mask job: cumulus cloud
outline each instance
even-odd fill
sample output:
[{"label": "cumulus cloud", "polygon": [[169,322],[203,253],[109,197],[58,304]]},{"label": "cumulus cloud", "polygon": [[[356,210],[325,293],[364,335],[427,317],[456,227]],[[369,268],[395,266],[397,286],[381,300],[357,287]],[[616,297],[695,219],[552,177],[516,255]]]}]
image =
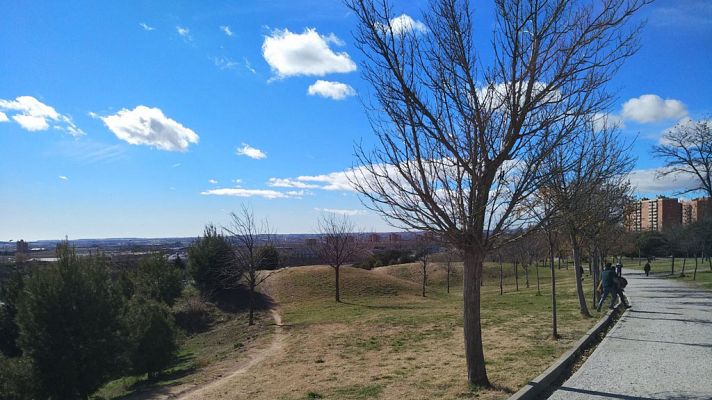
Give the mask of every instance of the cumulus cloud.
[{"label": "cumulus cloud", "polygon": [[142,21],[139,25],[146,31],[154,31],[156,28],[149,25],[143,22]]},{"label": "cumulus cloud", "polygon": [[73,136],[81,136],[86,134],[75,125],[69,116],[60,114],[52,107],[43,103],[31,96],[20,96],[13,100],[0,99],[0,121],[7,121],[8,117],[3,111],[13,114],[11,118],[16,122],[24,129],[31,132],[47,130],[51,127],[55,129],[61,130]]},{"label": "cumulus cloud", "polygon": [[226,35],[230,37],[234,36],[233,35],[233,33],[231,30],[229,26],[225,25],[224,26],[220,26],[220,30]]},{"label": "cumulus cloud", "polygon": [[217,189],[212,189],[201,192],[201,195],[226,196],[239,197],[261,197],[267,199],[275,199],[296,197],[286,193],[273,190],[263,189],[230,188],[219,188]]},{"label": "cumulus cloud", "polygon": [[310,85],[307,92],[310,95],[318,95],[322,97],[329,98],[336,100],[341,100],[347,97],[356,95],[356,91],[349,85],[339,82],[321,80],[317,80],[314,84]]},{"label": "cumulus cloud", "polygon": [[269,186],[278,187],[287,187],[305,189],[318,189],[332,191],[355,191],[355,189],[349,180],[349,176],[354,176],[354,170],[350,169],[349,170],[336,172],[320,175],[311,175],[299,176],[295,178],[271,178],[267,181]]},{"label": "cumulus cloud", "polygon": [[668,119],[680,119],[687,116],[687,109],[684,103],[678,100],[672,99],[664,99],[657,95],[653,94],[647,94],[639,97],[630,99],[623,104],[623,109],[620,115],[626,119],[642,123],[648,123],[657,122]]},{"label": "cumulus cloud", "polygon": [[275,187],[290,188],[309,189],[313,189],[320,188],[320,185],[310,184],[296,180],[287,178],[270,178],[267,183],[268,186]]},{"label": "cumulus cloud", "polygon": [[330,73],[348,73],[356,70],[356,65],[346,52],[334,52],[328,44],[340,45],[344,43],[333,34],[321,35],[313,28],[309,28],[300,34],[291,32],[287,29],[281,30],[274,30],[270,36],[266,36],[262,46],[263,56],[278,78],[304,75],[315,76],[323,76]]},{"label": "cumulus cloud", "polygon": [[368,213],[364,210],[350,209],[343,209],[323,208],[314,208],[314,210],[322,212],[331,213],[340,215],[353,216],[361,215],[365,215]]},{"label": "cumulus cloud", "polygon": [[214,179],[210,179],[207,181],[211,184],[217,184],[218,182],[218,181]]},{"label": "cumulus cloud", "polygon": [[391,19],[390,19],[389,23],[392,31],[394,35],[398,35],[410,32],[427,33],[428,29],[426,25],[420,21],[415,20],[407,14],[403,14],[399,16]]},{"label": "cumulus cloud", "polygon": [[658,174],[663,170],[660,168],[654,168],[652,169],[640,169],[632,171],[629,175],[629,179],[632,186],[638,193],[654,195],[675,192],[681,192],[699,185],[697,178],[689,174],[677,173],[673,173],[662,177]]},{"label": "cumulus cloud", "polygon": [[187,151],[190,144],[195,144],[199,143],[199,137],[195,132],[176,121],[164,115],[160,109],[139,105],[132,110],[124,109],[113,115],[100,117],[106,126],[120,139],[130,144],[137,145],[145,145],[166,151],[176,151],[183,152]]},{"label": "cumulus cloud", "polygon": [[2,112],[0,112],[0,122],[5,122],[9,121],[9,120],[6,114]]},{"label": "cumulus cloud", "polygon": [[241,147],[236,150],[236,154],[239,155],[246,156],[253,159],[263,159],[267,157],[266,153],[259,149],[253,147],[243,142]]}]

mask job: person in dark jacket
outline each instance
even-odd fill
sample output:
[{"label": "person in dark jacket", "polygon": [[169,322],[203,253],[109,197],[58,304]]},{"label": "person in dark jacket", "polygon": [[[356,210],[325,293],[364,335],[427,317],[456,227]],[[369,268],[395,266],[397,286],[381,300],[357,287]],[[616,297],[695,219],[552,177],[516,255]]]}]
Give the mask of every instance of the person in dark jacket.
[{"label": "person in dark jacket", "polygon": [[615,269],[617,278],[618,277],[622,277],[622,270],[623,266],[621,262],[619,260],[616,264]]},{"label": "person in dark jacket", "polygon": [[632,307],[627,297],[624,293],[624,290],[628,283],[626,279],[621,276],[617,276],[614,278],[615,282],[616,294],[622,303],[627,309]]},{"label": "person in dark jacket", "polygon": [[649,261],[645,263],[644,270],[646,276],[649,276],[649,274],[651,270],[651,266]]},{"label": "person in dark jacket", "polygon": [[611,295],[611,300],[609,308],[613,309],[616,301],[617,293],[617,289],[615,283],[615,271],[614,271],[611,263],[607,263],[601,275],[601,283],[599,284],[599,288],[602,288],[601,296],[597,306],[597,311],[601,311],[602,305],[609,294]]}]

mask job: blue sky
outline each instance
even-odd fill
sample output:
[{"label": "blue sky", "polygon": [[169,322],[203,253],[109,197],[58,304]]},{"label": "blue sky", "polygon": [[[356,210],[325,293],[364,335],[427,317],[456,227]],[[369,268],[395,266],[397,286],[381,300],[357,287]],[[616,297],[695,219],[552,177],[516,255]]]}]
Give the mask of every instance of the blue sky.
[{"label": "blue sky", "polygon": [[[357,22],[339,0],[242,1],[234,2],[83,2],[2,2],[0,18],[0,240],[108,237],[198,236],[206,222],[226,223],[228,211],[237,210],[244,201],[282,233],[313,232],[319,214],[327,209],[349,214],[364,230],[389,230],[389,226],[379,217],[367,211],[347,185],[343,172],[354,164],[353,144],[375,145],[360,99],[369,95],[359,70],[362,58],[351,36]],[[659,0],[639,14],[649,20],[641,38],[642,49],[625,64],[610,86],[619,96],[611,115],[622,122],[626,136],[636,139],[634,152],[638,159],[632,180],[643,195],[673,191],[685,182],[652,179],[661,162],[648,154],[663,132],[681,120],[704,118],[712,114],[712,2],[704,0]],[[482,45],[487,46],[492,19],[491,1],[474,1]],[[426,2],[396,2],[395,11],[412,17],[416,28]]]}]

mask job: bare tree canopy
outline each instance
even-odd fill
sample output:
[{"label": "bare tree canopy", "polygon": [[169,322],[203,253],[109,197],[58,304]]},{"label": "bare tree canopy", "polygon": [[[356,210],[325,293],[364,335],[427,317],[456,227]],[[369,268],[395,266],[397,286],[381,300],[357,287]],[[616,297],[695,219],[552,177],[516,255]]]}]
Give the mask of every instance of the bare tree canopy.
[{"label": "bare tree canopy", "polygon": [[317,251],[321,260],[327,263],[334,269],[335,275],[335,298],[336,302],[340,302],[340,283],[339,278],[341,266],[348,262],[353,262],[361,251],[361,237],[357,233],[354,225],[348,216],[331,213],[325,213],[320,218],[318,224],[318,231],[321,239],[317,245]]},{"label": "bare tree canopy", "polygon": [[639,26],[624,28],[632,15],[650,0],[556,1],[528,0],[495,0],[497,19],[492,39],[491,64],[476,51],[472,21],[473,9],[468,0],[433,0],[424,18],[427,32],[392,24],[395,14],[387,0],[348,0],[349,5],[359,19],[356,42],[365,55],[364,76],[372,86],[377,105],[370,106],[371,123],[381,145],[373,151],[357,149],[360,164],[352,181],[366,200],[366,205],[388,218],[396,226],[419,231],[434,231],[464,253],[465,340],[468,366],[468,381],[474,385],[488,386],[480,328],[480,282],[484,255],[495,247],[505,231],[521,223],[526,214],[515,212],[520,201],[538,189],[539,169],[556,147],[568,141],[572,133],[582,128],[593,115],[604,112],[612,101],[604,87],[625,59],[637,51]]},{"label": "bare tree canopy", "polygon": [[680,174],[692,176],[698,180],[698,184],[681,192],[688,193],[702,191],[712,198],[712,119],[695,121],[684,121],[678,124],[663,135],[660,145],[655,146],[653,150],[654,155],[666,161],[665,167],[661,170],[660,175],[664,176]]}]

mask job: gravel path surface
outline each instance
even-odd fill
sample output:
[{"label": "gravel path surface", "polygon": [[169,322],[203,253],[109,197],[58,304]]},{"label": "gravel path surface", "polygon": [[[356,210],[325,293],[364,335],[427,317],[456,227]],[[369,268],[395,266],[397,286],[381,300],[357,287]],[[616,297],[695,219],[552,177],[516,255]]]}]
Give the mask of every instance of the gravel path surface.
[{"label": "gravel path surface", "polygon": [[624,314],[578,371],[571,376],[549,399],[558,400],[574,400],[627,399],[654,400],[670,399],[683,400],[712,400],[712,292],[696,289],[675,280],[644,276],[640,271],[623,270],[629,284],[626,290],[633,307]]}]

